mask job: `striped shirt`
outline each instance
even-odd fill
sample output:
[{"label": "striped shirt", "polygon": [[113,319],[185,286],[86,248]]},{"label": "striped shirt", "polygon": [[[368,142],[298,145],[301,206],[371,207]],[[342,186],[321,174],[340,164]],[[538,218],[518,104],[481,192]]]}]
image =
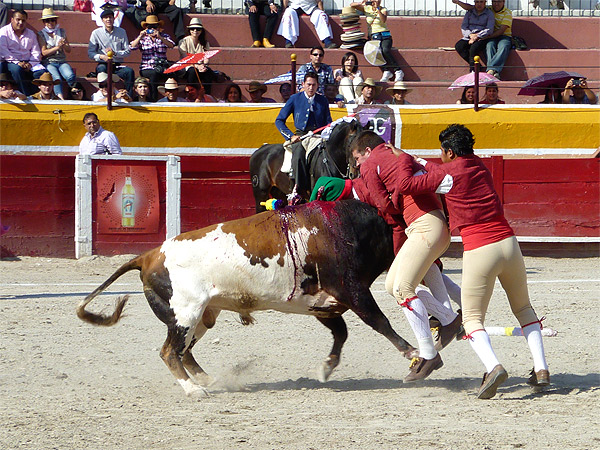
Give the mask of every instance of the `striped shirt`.
[{"label": "striped shirt", "polygon": [[[140,70],[153,69],[155,66],[157,59],[167,59],[167,51],[168,47],[159,39],[155,39],[148,35],[144,35],[139,42],[138,47],[131,47],[132,51],[139,48],[142,54]],[[176,45],[167,33],[160,33],[163,38],[174,45]]]},{"label": "striped shirt", "polygon": [[512,36],[512,24],[513,18],[512,11],[505,7],[501,11],[497,12],[494,11],[491,6],[487,7],[493,11],[495,20],[494,31],[498,30],[502,26],[506,24],[507,28],[503,34],[505,36]]}]

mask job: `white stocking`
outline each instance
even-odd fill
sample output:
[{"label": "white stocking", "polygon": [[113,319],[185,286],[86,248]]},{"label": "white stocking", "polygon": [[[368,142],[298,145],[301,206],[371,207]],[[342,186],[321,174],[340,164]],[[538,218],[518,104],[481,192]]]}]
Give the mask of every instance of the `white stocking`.
[{"label": "white stocking", "polygon": [[448,294],[451,300],[455,302],[461,308],[461,288],[455,283],[446,275],[442,274],[442,278]]},{"label": "white stocking", "polygon": [[443,327],[451,323],[458,315],[444,304],[440,302],[429,292],[423,288],[417,287],[415,291],[417,295],[424,305],[428,313],[438,319]]},{"label": "white stocking", "polygon": [[427,310],[421,301],[417,296],[408,303],[408,305],[402,308],[407,319],[414,333],[418,343],[419,351],[419,356],[426,359],[431,359],[435,357],[437,353],[434,347],[434,344],[429,325]]},{"label": "white stocking", "polygon": [[487,373],[490,373],[496,365],[500,364],[493,350],[489,336],[485,330],[477,330],[472,332],[469,340],[473,349],[482,362],[485,366]]},{"label": "white stocking", "polygon": [[523,334],[526,339],[534,361],[534,369],[536,372],[540,370],[548,370],[547,362],[546,361],[541,331],[541,327],[539,323],[534,323],[522,328]]}]

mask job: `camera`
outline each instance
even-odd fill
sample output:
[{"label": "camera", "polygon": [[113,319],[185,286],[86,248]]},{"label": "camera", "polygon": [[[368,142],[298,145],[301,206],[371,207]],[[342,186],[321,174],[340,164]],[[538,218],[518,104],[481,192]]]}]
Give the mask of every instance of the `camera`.
[{"label": "camera", "polygon": [[153,34],[155,33],[155,29],[151,28],[147,28],[146,33],[149,34]]},{"label": "camera", "polygon": [[573,79],[572,84],[573,87],[577,86],[581,86],[582,82],[582,80],[580,79]]}]

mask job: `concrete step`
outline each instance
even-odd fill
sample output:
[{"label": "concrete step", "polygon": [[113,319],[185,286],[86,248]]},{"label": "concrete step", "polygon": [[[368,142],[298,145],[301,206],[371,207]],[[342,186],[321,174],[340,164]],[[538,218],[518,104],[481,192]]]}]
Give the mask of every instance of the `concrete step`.
[{"label": "concrete step", "polygon": [[[600,51],[584,49],[572,49],[568,51],[557,49],[535,49],[527,51],[511,51],[502,75],[503,81],[525,81],[542,73],[563,70],[570,70],[582,73],[590,80],[600,80]],[[253,79],[264,81],[290,70],[290,56],[295,52],[299,66],[309,60],[308,49],[261,49],[222,47],[221,52],[212,59],[211,64],[213,69],[221,71],[230,76],[232,80]],[[468,72],[468,66],[454,50],[450,51],[435,49],[401,49],[394,51],[397,60],[405,74],[405,81],[425,81],[450,82]],[[87,57],[87,44],[73,44],[68,59],[78,75],[82,76],[95,69],[95,63]],[[365,77],[381,78],[381,69],[368,64],[362,55],[358,53],[360,67]],[[326,50],[325,62],[335,68],[339,67],[345,49]],[[125,63],[138,72],[141,55],[139,51],[133,51]],[[180,59],[177,49],[170,49],[167,56],[172,62]]]},{"label": "concrete step", "polygon": [[[600,49],[600,17],[515,17],[513,24],[513,34],[523,37],[531,49]],[[432,48],[452,46],[461,37],[460,30],[462,17],[435,17],[391,16],[387,22],[394,38],[394,44],[399,48]],[[195,14],[186,16],[186,23],[193,17],[200,17],[205,27],[208,41],[212,46],[227,47],[246,47],[252,44],[252,40],[246,15]],[[74,43],[87,43],[91,33],[96,26],[87,13],[64,11],[58,11],[60,25],[66,30],[70,41]],[[308,17],[302,16],[300,22],[301,35],[296,47],[302,48],[320,44]],[[40,10],[29,11],[28,25],[37,32],[42,26]],[[330,21],[335,38],[339,42],[339,37],[343,30],[338,16],[332,16]],[[132,40],[139,32],[126,17],[121,24]],[[161,17],[165,22],[165,31],[173,36],[172,26],[165,15]],[[274,34],[272,42],[279,47],[285,46],[283,38]],[[367,31],[365,20],[361,18],[362,31]]]}]

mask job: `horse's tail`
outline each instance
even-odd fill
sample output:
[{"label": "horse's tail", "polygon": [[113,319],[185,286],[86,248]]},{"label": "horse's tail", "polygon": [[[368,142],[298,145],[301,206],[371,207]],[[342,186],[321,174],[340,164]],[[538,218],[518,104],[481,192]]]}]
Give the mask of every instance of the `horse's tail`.
[{"label": "horse's tail", "polygon": [[99,314],[88,311],[85,308],[96,296],[102,292],[122,275],[129,271],[134,269],[141,270],[142,266],[141,263],[142,257],[139,256],[124,264],[103,283],[84,299],[78,306],[76,310],[77,316],[82,320],[89,323],[100,326],[111,326],[117,323],[120,319],[121,315],[129,296],[127,295],[118,298],[113,313],[110,315]]}]

